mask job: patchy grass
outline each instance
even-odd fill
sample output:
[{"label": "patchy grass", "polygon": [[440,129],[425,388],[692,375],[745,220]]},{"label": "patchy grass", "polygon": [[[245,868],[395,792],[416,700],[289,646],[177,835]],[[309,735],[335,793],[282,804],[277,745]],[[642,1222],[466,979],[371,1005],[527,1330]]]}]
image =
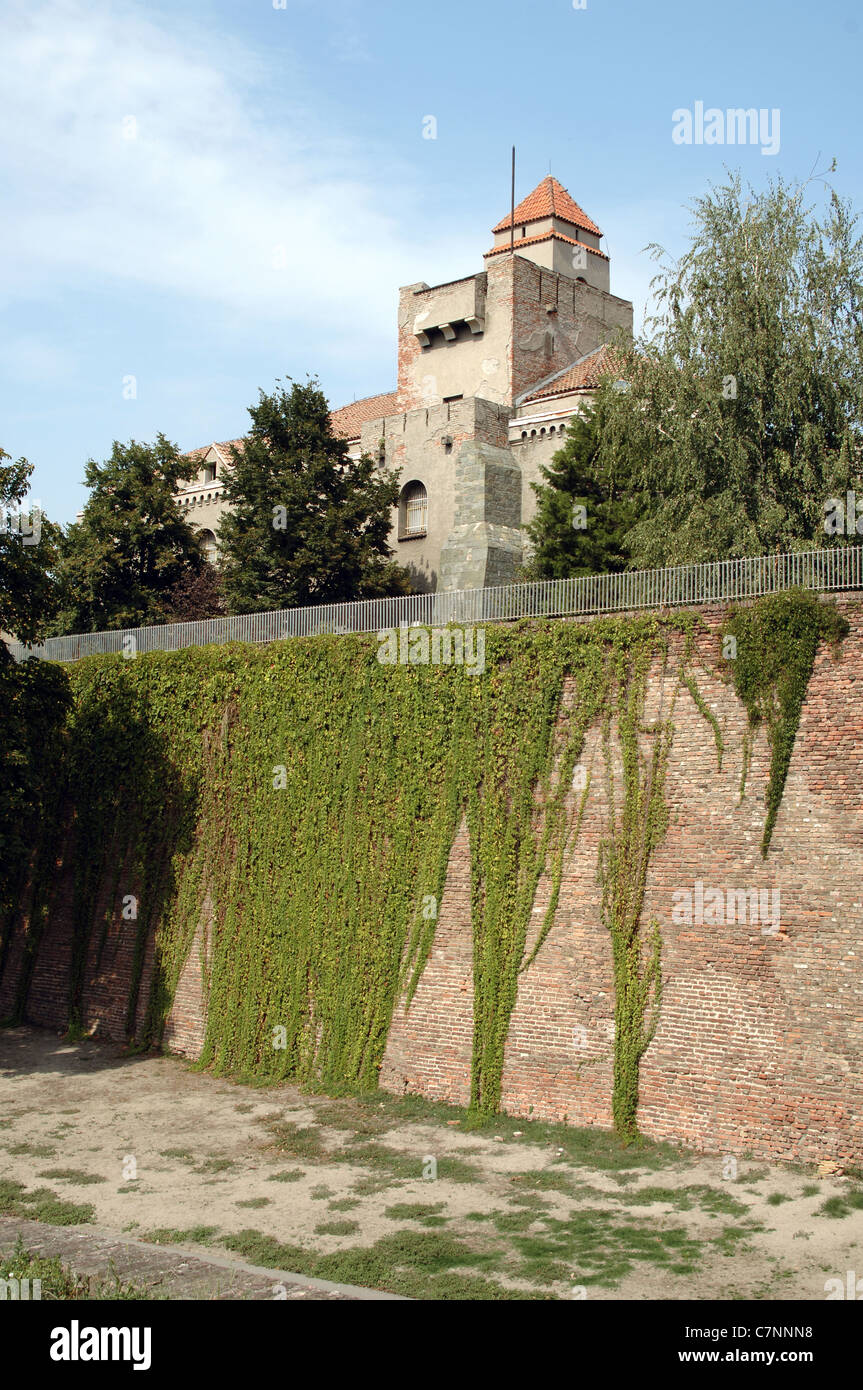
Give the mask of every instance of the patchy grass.
[{"label": "patchy grass", "polygon": [[382,1289],[409,1297],[442,1300],[491,1300],[542,1297],[511,1289],[474,1271],[499,1264],[500,1256],[474,1249],[465,1242],[445,1235],[411,1231],[401,1231],[382,1237],[371,1246],[350,1248],[328,1255],[319,1255],[302,1247],[282,1243],[258,1231],[246,1230],[225,1239],[224,1245],[254,1263],[268,1267],[288,1269],[318,1278]]},{"label": "patchy grass", "polygon": [[266,1181],[285,1182],[294,1182],[302,1180],[305,1175],[304,1170],[297,1168],[296,1169],[284,1170],[268,1175]]},{"label": "patchy grass", "polygon": [[15,1156],[19,1156],[49,1158],[56,1156],[56,1148],[51,1146],[26,1142],[21,1142],[8,1147],[8,1154]]},{"label": "patchy grass", "polygon": [[184,1230],[173,1228],[157,1228],[146,1232],[142,1232],[140,1238],[152,1244],[192,1244],[207,1245],[212,1244],[214,1238],[218,1233],[219,1227],[199,1225]]},{"label": "patchy grass", "polygon": [[324,1222],[314,1227],[314,1233],[322,1235],[343,1236],[354,1234],[359,1230],[359,1223],[353,1220],[344,1219]]},{"label": "patchy grass", "polygon": [[863,1210],[863,1189],[851,1191],[842,1195],[836,1196],[826,1199],[816,1211],[815,1215],[833,1218],[844,1218],[850,1215],[855,1210]]},{"label": "patchy grass", "polygon": [[71,1168],[55,1168],[42,1171],[38,1176],[69,1182],[76,1185],[84,1185],[100,1183],[107,1181],[106,1177]]},{"label": "patchy grass", "polygon": [[201,1174],[216,1174],[233,1170],[236,1168],[236,1164],[233,1160],[223,1157],[216,1157],[214,1156],[207,1159],[195,1169],[195,1172]]},{"label": "patchy grass", "polygon": [[74,1225],[92,1222],[94,1218],[93,1204],[78,1204],[64,1200],[48,1188],[39,1188],[28,1192],[23,1184],[5,1179],[0,1181],[0,1214],[45,1222],[56,1225]]},{"label": "patchy grass", "polygon": [[387,1218],[394,1221],[413,1220],[427,1227],[438,1227],[447,1223],[448,1219],[438,1214],[445,1208],[445,1203],[440,1202],[435,1204],[415,1203],[398,1203],[386,1208],[384,1213]]},{"label": "patchy grass", "polygon": [[243,1208],[258,1209],[271,1204],[271,1199],[264,1196],[260,1196],[243,1200],[238,1200],[235,1205],[239,1208]]}]

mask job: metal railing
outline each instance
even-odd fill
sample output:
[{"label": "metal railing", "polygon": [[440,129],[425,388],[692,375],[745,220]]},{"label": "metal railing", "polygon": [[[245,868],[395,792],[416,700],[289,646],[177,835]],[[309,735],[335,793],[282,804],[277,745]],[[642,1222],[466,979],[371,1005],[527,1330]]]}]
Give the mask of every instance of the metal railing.
[{"label": "metal railing", "polygon": [[798,586],[818,591],[863,589],[863,544],[844,547],[657,569],[342,603],[123,630],[50,638],[40,646],[7,645],[17,661],[32,656],[66,663],[95,653],[165,651],[233,641],[263,643],[282,639],[327,634],[369,633],[409,625],[441,627],[451,624],[469,625],[531,617],[567,617],[748,599]]}]

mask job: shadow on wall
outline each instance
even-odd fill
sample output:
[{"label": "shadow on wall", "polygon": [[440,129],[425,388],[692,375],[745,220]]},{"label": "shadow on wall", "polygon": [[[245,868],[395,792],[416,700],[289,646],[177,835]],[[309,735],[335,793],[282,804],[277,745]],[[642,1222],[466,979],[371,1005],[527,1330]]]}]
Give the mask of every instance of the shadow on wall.
[{"label": "shadow on wall", "polygon": [[[129,665],[119,658],[107,670],[103,663],[80,688],[68,725],[64,776],[58,777],[56,816],[46,818],[43,841],[34,857],[32,875],[11,931],[0,980],[1,1011],[11,1021],[53,1022],[63,1016],[74,1036],[107,1012],[114,1014],[112,1034],[154,1043],[160,1037],[178,962],[164,960],[155,945],[155,930],[175,908],[179,887],[176,865],[193,845],[200,781],[199,767],[182,768],[168,753],[166,732],[157,726]],[[59,863],[57,842],[51,843],[51,828],[59,837]]]}]

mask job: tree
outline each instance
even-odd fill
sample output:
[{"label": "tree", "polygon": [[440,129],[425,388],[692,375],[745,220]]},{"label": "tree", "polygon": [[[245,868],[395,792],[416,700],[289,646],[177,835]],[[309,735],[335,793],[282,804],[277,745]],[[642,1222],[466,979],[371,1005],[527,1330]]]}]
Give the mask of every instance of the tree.
[{"label": "tree", "polygon": [[176,494],[178,482],[194,477],[197,467],[160,433],[152,446],[132,440],[124,446],[115,441],[110,458],[102,464],[90,459],[86,466],[85,481],[92,490],[80,521],[69,526],[61,548],[60,576],[63,592],[62,610],[54,629],[59,632],[82,632],[132,627],[165,621],[173,588],[185,574],[199,572],[205,562],[199,538],[180,512]]},{"label": "tree", "polygon": [[[33,468],[24,458],[13,463],[7,453],[0,448],[0,629],[24,643],[35,642],[40,638],[57,605],[57,592],[54,574],[61,534],[59,527],[47,520],[35,504],[29,511],[25,503]],[[7,656],[5,645],[0,642],[0,661]]]},{"label": "tree", "polygon": [[[0,740],[0,976],[7,955],[12,910],[20,908],[35,845],[43,832],[46,808],[52,804],[61,752],[62,729],[70,702],[68,677],[61,667],[38,660],[15,663],[4,642],[0,641],[0,704],[3,736]],[[61,529],[46,519],[36,504],[25,505],[33,466],[23,459],[14,462],[0,449],[0,630],[24,643],[38,642],[57,602],[54,572]],[[30,902],[30,930],[38,929]]]},{"label": "tree", "polygon": [[224,615],[227,611],[223,593],[220,573],[215,565],[207,562],[197,571],[190,569],[184,572],[168,593],[165,605],[165,617],[168,624],[202,620]]},{"label": "tree", "polygon": [[626,479],[614,458],[601,455],[600,443],[607,407],[608,385],[604,382],[586,414],[572,417],[564,447],[555,453],[549,466],[539,469],[546,481],[531,485],[537,497],[537,513],[526,529],[532,545],[532,556],[525,570],[525,578],[560,578],[618,571],[626,567],[625,536],[635,520],[636,507],[625,486]]},{"label": "tree", "polygon": [[231,508],[221,519],[218,535],[226,599],[232,613],[339,602],[410,592],[409,578],[391,557],[387,540],[391,525],[390,514],[398,496],[397,476],[379,468],[368,455],[352,461],[345,442],[332,434],[327,400],[315,380],[278,387],[270,396],[260,391],[258,403],[248,409],[253,425],[241,449],[234,447],[223,493]]},{"label": "tree", "polygon": [[625,471],[631,496],[640,498],[638,516],[624,540],[633,564],[643,568],[834,544],[824,525],[828,501],[860,486],[863,397],[863,244],[854,234],[855,217],[831,190],[821,221],[807,204],[806,186],[772,182],[761,192],[743,190],[739,175],[695,202],[692,244],[677,263],[668,264],[660,247],[650,248],[661,269],[653,281],[657,310],[642,341],[623,349],[623,374],[629,389],[607,394],[597,461],[598,476],[615,466]]}]

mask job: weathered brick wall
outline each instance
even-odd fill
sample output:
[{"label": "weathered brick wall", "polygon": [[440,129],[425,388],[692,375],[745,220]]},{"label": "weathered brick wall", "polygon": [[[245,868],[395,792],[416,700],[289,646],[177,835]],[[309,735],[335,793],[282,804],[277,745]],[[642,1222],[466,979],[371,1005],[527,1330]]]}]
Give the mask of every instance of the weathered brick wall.
[{"label": "weathered brick wall", "polygon": [[[838,664],[822,649],[813,673],[772,845],[765,861],[759,855],[769,761],[765,735],[756,738],[743,801],[739,796],[745,712],[730,687],[715,675],[722,610],[700,610],[713,634],[701,640],[700,692],[721,723],[725,747],[722,770],[718,771],[714,733],[684,688],[674,708],[675,733],[666,786],[670,814],[669,831],[650,864],[643,921],[656,917],[662,933],[663,1000],[658,1030],[642,1062],[640,1126],[646,1134],[713,1150],[744,1151],[789,1158],[860,1160],[863,1149],[863,733],[863,605],[858,598],[839,599],[853,627]],[[614,1005],[609,936],[601,922],[596,853],[607,823],[603,765],[595,731],[586,742],[582,762],[594,772],[578,841],[567,857],[555,922],[534,964],[523,974],[509,1032],[503,1080],[503,1105],[509,1112],[587,1123],[610,1124]],[[468,1091],[461,1048],[448,1044],[448,1018],[464,1033],[471,1001],[468,908],[454,886],[467,880],[469,847],[462,834],[454,845],[435,944],[408,1017],[396,1010],[381,1081],[461,1103]],[[748,921],[689,926],[672,922],[674,889],[693,889],[696,881],[724,889],[780,889],[780,926],[775,936]],[[655,717],[662,689],[659,670],[652,671],[645,716]],[[549,892],[541,883],[534,918],[538,931]],[[469,986],[453,1003],[460,971]],[[666,678],[664,696],[667,711],[674,681]]]},{"label": "weathered brick wall", "polygon": [[[643,921],[658,920],[662,937],[663,998],[658,1030],[642,1062],[640,1126],[646,1134],[712,1150],[791,1158],[857,1160],[863,1150],[863,598],[840,595],[838,602],[852,624],[838,663],[822,648],[811,680],[780,812],[767,860],[759,855],[769,763],[765,734],[756,737],[744,798],[739,795],[745,710],[716,672],[722,609],[701,609],[708,630],[696,646],[695,671],[701,695],[719,719],[725,743],[720,772],[713,732],[685,688],[678,691],[666,788],[670,817],[667,835],[650,862]],[[610,1124],[614,1004],[609,936],[601,921],[596,852],[608,825],[604,764],[595,729],[586,742],[581,764],[593,773],[580,834],[567,855],[555,922],[533,965],[522,974],[505,1056],[502,1100],[507,1111],[586,1124]],[[469,839],[463,823],[454,841],[432,951],[410,1009],[395,1007],[380,1083],[463,1104],[469,1097],[473,1004]],[[28,1017],[35,1023],[63,1029],[66,1023],[72,936],[72,884],[60,861],[55,890],[31,990]],[[135,928],[114,914],[98,965],[92,945],[84,989],[85,1026],[122,1038]],[[780,890],[780,924],[774,935],[748,920],[689,926],[672,920],[675,889],[692,889],[698,879],[707,887]],[[211,925],[207,901],[179,985],[164,1041],[176,1051],[196,1057],[203,1042],[206,1007],[201,966]],[[0,991],[0,1017],[11,1008],[24,935],[21,931],[12,942]],[[645,718],[668,712],[675,681],[651,672]],[[550,884],[540,882],[532,933],[542,922]],[[152,948],[145,962],[141,1001],[147,994]]]}]

